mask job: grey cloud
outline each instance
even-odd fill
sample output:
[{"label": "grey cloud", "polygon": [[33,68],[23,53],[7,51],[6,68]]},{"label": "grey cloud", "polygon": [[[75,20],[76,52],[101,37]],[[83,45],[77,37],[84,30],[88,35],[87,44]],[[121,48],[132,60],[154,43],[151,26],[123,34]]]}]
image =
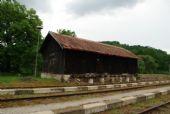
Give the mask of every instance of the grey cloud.
[{"label": "grey cloud", "polygon": [[140,1],[143,1],[141,0],[75,0],[73,1],[68,4],[67,5],[67,10],[77,15],[82,16],[80,15],[85,15],[89,13],[94,13],[103,11],[112,10],[119,8],[125,7],[125,8],[129,7],[133,7],[135,5]]},{"label": "grey cloud", "polygon": [[24,5],[28,8],[33,8],[38,11],[46,13],[51,11],[52,10],[50,4],[50,0],[17,0],[18,2]]}]

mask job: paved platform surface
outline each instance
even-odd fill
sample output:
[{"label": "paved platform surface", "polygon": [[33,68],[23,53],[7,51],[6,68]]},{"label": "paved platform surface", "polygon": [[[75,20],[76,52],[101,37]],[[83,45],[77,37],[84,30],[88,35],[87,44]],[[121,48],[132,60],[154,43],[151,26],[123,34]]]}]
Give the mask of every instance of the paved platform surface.
[{"label": "paved platform surface", "polygon": [[1,108],[0,110],[0,114],[28,114],[34,112],[40,111],[44,111],[56,109],[65,108],[73,106],[78,106],[82,104],[90,103],[95,102],[106,100],[114,99],[118,99],[126,96],[131,96],[143,94],[157,91],[162,90],[170,89],[170,86],[165,86],[167,87],[159,87],[154,89],[140,90],[135,90],[130,92],[124,93],[123,94],[119,93],[114,95],[99,97],[93,98],[87,98],[87,99],[71,101],[58,103],[45,104],[41,104],[32,106],[14,107],[10,108]]}]

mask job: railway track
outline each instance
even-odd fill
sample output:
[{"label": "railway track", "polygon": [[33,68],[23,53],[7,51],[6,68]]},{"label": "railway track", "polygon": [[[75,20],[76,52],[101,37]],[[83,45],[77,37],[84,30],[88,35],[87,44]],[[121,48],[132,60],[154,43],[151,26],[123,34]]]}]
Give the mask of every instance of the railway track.
[{"label": "railway track", "polygon": [[138,114],[169,114],[170,112],[169,113],[170,109],[170,101],[167,101],[167,102],[160,104],[156,106],[154,106],[150,108],[148,108],[142,111],[137,113]]},{"label": "railway track", "polygon": [[[50,85],[52,86],[38,86],[36,87],[32,86],[28,86],[20,87],[22,86],[10,87],[0,87],[0,89],[28,89],[41,88],[47,88],[60,87],[68,87],[66,86],[56,86]],[[125,84],[134,83],[147,82],[147,81],[136,81],[138,82],[133,82],[119,83],[114,83],[115,84]],[[87,86],[92,86],[91,83],[90,85],[88,84],[83,84],[85,85],[80,85],[76,87]],[[93,84],[93,86],[98,86],[101,85],[102,86],[103,85],[107,85],[105,84]],[[108,84],[108,85],[111,84],[113,83],[109,83]],[[157,81],[156,79],[155,81]],[[165,79],[165,81],[166,81],[166,80]],[[149,82],[150,81],[148,81],[148,82]]]},{"label": "railway track", "polygon": [[94,94],[101,93],[121,91],[126,91],[140,89],[146,88],[155,87],[166,85],[168,84],[163,84],[161,85],[147,85],[143,86],[129,87],[122,88],[106,89],[97,90],[85,91],[74,92],[66,93],[61,93],[51,94],[45,95],[29,96],[25,97],[11,98],[0,98],[0,102],[14,102],[28,100],[44,99],[49,98],[58,98],[70,96],[83,95]]}]

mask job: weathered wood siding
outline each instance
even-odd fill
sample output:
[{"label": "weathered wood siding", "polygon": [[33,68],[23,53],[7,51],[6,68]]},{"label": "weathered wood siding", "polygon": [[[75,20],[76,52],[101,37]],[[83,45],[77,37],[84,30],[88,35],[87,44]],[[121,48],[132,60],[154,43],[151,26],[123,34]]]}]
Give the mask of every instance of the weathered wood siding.
[{"label": "weathered wood siding", "polygon": [[65,53],[65,73],[70,74],[88,73],[94,72],[96,68],[96,64],[95,66],[96,60],[96,56],[95,58],[94,54],[90,54],[83,52],[74,51],[66,50]]},{"label": "weathered wood siding", "polygon": [[49,35],[46,40],[47,40],[45,44],[43,44],[43,50],[41,50],[41,51],[43,58],[43,66],[42,71],[48,73],[52,73],[63,74],[64,72],[64,54],[62,49],[56,41]]},{"label": "weathered wood siding", "polygon": [[93,73],[102,73],[119,74],[126,73],[133,74],[137,73],[137,59],[135,58],[129,58],[114,56],[99,54],[90,52],[73,50],[74,49],[69,50],[67,49],[63,49],[55,39],[49,34],[46,38],[40,50],[41,54],[42,52],[43,60],[43,65],[42,72],[48,73],[61,74],[74,74]]},{"label": "weathered wood siding", "polygon": [[70,50],[66,50],[65,53],[65,73],[67,74],[92,73],[108,73],[115,74],[128,73],[133,74],[137,73],[137,61],[136,59],[126,58],[119,57],[113,56],[109,56],[97,54],[87,52],[75,51]]}]

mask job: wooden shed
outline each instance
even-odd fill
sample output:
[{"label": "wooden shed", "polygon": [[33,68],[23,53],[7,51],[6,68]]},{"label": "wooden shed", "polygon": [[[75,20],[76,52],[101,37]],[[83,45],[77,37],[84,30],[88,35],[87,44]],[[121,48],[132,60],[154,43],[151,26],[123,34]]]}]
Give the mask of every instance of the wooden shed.
[{"label": "wooden shed", "polygon": [[75,37],[72,37],[64,35],[60,35],[56,33],[52,32],[49,32],[46,37],[40,49],[43,59],[43,66],[42,71],[43,73],[60,74],[79,74],[90,73],[94,73],[101,74],[99,73],[118,74],[126,73],[131,74],[136,74],[137,72],[137,56],[131,52],[125,49],[119,47],[108,45],[101,43],[84,39]]}]

